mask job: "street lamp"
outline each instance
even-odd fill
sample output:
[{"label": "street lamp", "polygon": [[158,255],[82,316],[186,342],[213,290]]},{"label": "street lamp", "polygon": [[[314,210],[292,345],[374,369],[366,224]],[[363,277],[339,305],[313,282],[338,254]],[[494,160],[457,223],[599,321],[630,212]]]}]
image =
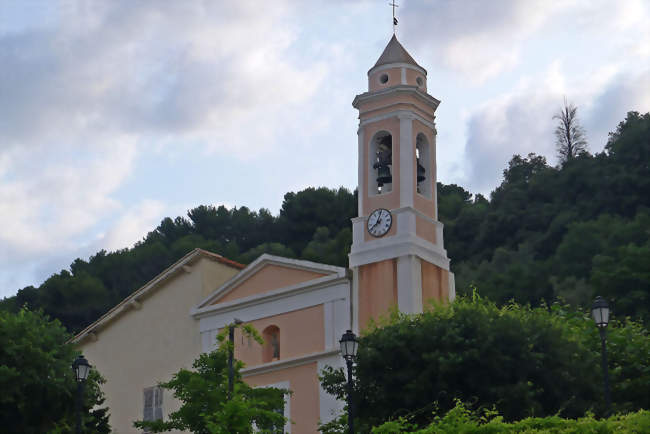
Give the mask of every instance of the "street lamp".
[{"label": "street lamp", "polygon": [[610,311],[608,303],[606,300],[599,296],[594,301],[592,308],[592,315],[600,333],[601,341],[602,368],[603,372],[605,401],[606,405],[606,414],[609,415],[611,410],[611,401],[607,361],[606,342],[606,329],[608,325]]},{"label": "street lamp", "polygon": [[347,380],[348,398],[348,424],[349,434],[354,434],[354,425],[353,421],[354,417],[353,410],[352,393],[353,389],[352,374],[352,365],[357,353],[358,343],[355,335],[351,330],[347,330],[340,340],[340,346],[342,355],[346,361],[348,376]]},{"label": "street lamp", "polygon": [[83,355],[79,355],[72,363],[72,368],[74,372],[77,383],[76,415],[76,433],[81,434],[81,412],[83,392],[84,385],[90,371],[91,366],[90,365]]},{"label": "street lamp", "polygon": [[229,401],[232,397],[234,385],[234,369],[233,365],[234,353],[234,332],[235,326],[244,323],[239,319],[235,318],[233,323],[229,325],[229,345],[228,364],[229,368],[228,383],[228,399]]}]

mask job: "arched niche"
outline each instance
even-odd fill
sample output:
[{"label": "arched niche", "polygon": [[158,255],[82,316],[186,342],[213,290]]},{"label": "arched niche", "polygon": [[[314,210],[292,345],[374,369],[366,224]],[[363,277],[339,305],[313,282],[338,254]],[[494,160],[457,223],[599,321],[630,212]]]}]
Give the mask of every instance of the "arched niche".
[{"label": "arched niche", "polygon": [[386,131],[380,131],[375,134],[370,142],[369,149],[369,165],[368,169],[369,177],[368,182],[369,188],[368,190],[370,195],[385,194],[392,191],[392,162],[393,164],[392,153],[393,149],[392,142],[392,135]]},{"label": "arched niche", "polygon": [[264,342],[262,350],[262,361],[266,363],[280,359],[280,330],[276,325],[272,325],[265,328],[262,334]]},{"label": "arched niche", "polygon": [[419,133],[416,137],[416,175],[417,193],[430,199],[432,196],[432,187],[433,183],[431,165],[431,146],[425,134]]}]

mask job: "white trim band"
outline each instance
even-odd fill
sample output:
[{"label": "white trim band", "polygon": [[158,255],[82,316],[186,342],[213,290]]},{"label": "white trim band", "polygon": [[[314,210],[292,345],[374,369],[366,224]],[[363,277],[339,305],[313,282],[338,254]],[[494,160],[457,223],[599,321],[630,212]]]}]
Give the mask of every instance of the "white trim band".
[{"label": "white trim band", "polygon": [[409,63],[401,62],[393,63],[383,64],[376,67],[371,68],[368,72],[368,76],[381,71],[389,69],[401,68],[405,68],[413,70],[422,73],[426,78],[427,72],[425,69],[415,65]]},{"label": "white trim band", "polygon": [[429,128],[433,130],[434,134],[438,133],[435,127],[435,123],[430,121],[415,113],[413,111],[400,109],[388,113],[367,118],[360,121],[359,126],[361,128],[369,124],[385,120],[391,118],[397,117],[412,116],[413,119],[418,121],[422,123]]},{"label": "white trim band", "polygon": [[355,267],[407,255],[414,255],[443,269],[449,270],[449,259],[446,254],[445,250],[412,234],[405,234],[392,236],[387,238],[365,243],[360,246],[352,245],[351,253],[349,255],[349,263],[350,267]]},{"label": "white trim band", "polygon": [[301,366],[309,363],[318,362],[321,358],[328,357],[332,355],[336,355],[340,353],[340,349],[334,349],[287,359],[275,361],[253,367],[241,369],[242,378],[251,377],[249,376],[264,374],[293,367]]}]

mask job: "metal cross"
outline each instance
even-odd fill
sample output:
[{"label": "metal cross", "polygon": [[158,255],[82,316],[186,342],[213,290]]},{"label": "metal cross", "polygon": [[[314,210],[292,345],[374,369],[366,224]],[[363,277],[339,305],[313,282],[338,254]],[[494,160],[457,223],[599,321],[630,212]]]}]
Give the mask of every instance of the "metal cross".
[{"label": "metal cross", "polygon": [[392,6],[393,20],[393,33],[395,34],[398,21],[395,16],[395,8],[400,6],[395,3],[395,0],[394,0],[388,5]]}]

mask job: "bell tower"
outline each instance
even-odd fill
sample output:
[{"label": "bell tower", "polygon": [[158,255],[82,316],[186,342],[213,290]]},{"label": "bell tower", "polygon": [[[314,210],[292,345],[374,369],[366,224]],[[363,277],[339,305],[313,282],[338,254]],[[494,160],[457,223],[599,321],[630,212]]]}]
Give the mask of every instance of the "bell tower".
[{"label": "bell tower", "polygon": [[368,72],[368,91],[356,96],[352,104],[359,112],[358,145],[358,217],[353,219],[353,245],[348,259],[353,272],[353,323],[356,330],[362,330],[370,320],[384,314],[394,307],[405,313],[419,313],[430,299],[449,302],[455,295],[453,274],[449,270],[449,262],[443,242],[443,226],[437,218],[435,110],[441,102],[427,93],[426,70],[420,67],[393,35],[377,62]]}]

